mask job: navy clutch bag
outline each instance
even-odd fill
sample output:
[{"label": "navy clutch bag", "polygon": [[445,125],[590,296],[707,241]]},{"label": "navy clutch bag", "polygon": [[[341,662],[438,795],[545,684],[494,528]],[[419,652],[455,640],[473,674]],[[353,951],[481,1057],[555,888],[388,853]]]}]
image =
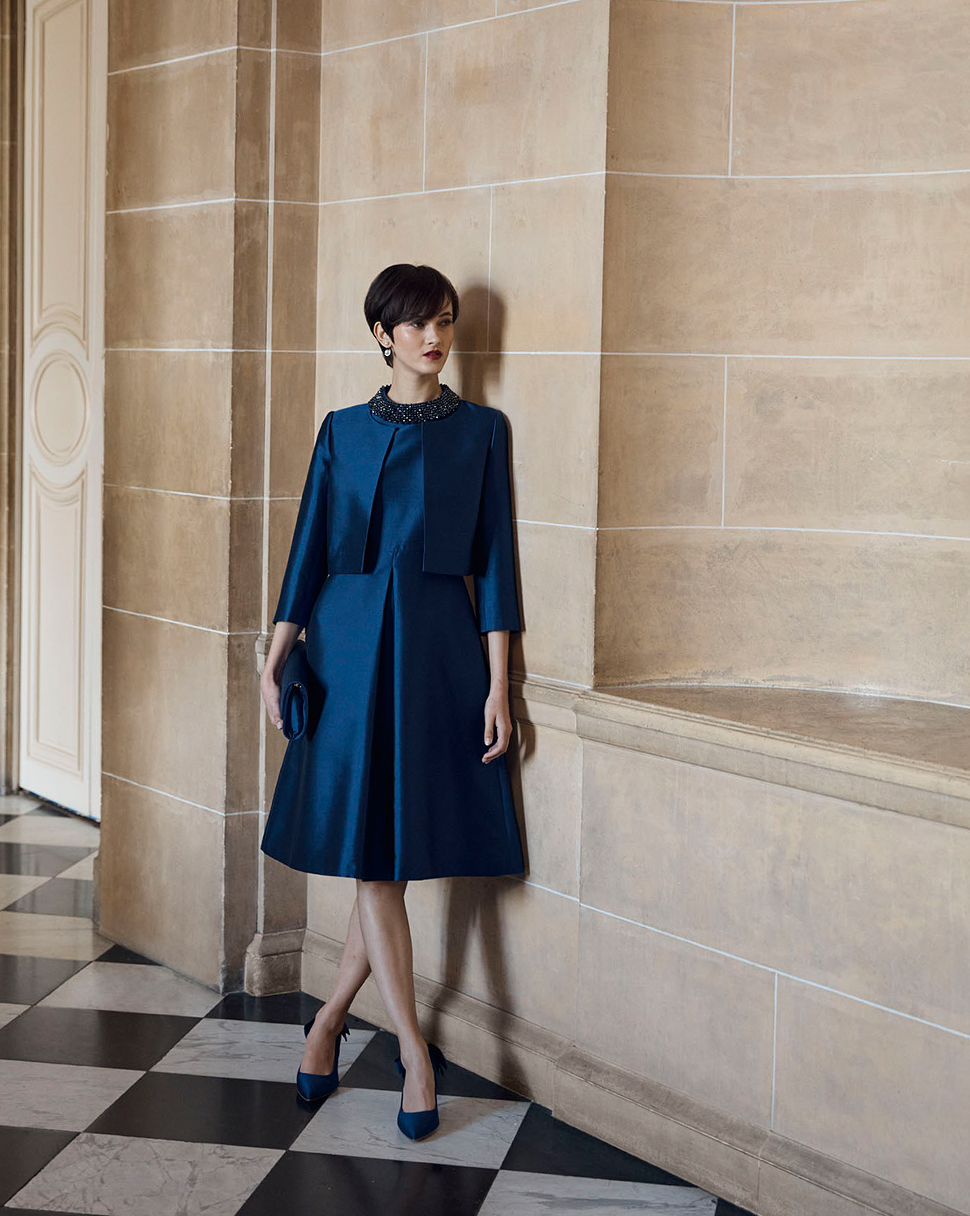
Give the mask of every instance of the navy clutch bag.
[{"label": "navy clutch bag", "polygon": [[283,733],[288,740],[300,739],[306,732],[312,708],[311,692],[314,682],[307,658],[305,641],[297,638],[285,662],[282,675],[280,697],[280,713]]}]

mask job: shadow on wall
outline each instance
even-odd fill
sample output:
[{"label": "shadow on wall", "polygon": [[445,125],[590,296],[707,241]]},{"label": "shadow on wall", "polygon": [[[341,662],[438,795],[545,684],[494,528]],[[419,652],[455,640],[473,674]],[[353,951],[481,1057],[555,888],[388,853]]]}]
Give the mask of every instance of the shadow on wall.
[{"label": "shadow on wall", "polygon": [[[460,293],[460,315],[486,318],[484,335],[471,333],[466,337],[465,348],[455,353],[460,377],[459,393],[463,399],[480,404],[488,404],[488,389],[500,381],[501,364],[504,341],[505,307],[502,297],[483,284],[474,283]],[[485,341],[475,341],[482,335]]]},{"label": "shadow on wall", "polygon": [[[490,390],[501,384],[506,310],[503,298],[484,284],[474,282],[460,293],[460,323],[464,337],[454,355],[458,371],[457,391],[463,399],[482,405],[489,405]],[[520,614],[522,630],[510,638],[510,673],[520,677],[526,674],[521,638],[527,627],[527,607],[522,601],[519,553],[516,549],[516,582],[520,592]],[[512,519],[518,518],[514,480],[511,485]],[[513,468],[515,436],[511,427],[509,433],[509,452]],[[472,577],[465,576],[466,587],[473,604],[475,599]]]},{"label": "shadow on wall", "polygon": [[[463,991],[463,973],[470,943],[476,936],[483,945],[483,962],[490,994],[500,1019],[492,1029],[502,1044],[501,1014],[506,1011],[509,1024],[515,1021],[515,987],[506,967],[507,948],[502,938],[507,921],[502,907],[508,894],[520,888],[518,878],[463,879],[449,884],[445,922],[449,927],[442,982],[456,991]],[[490,391],[501,383],[506,308],[502,297],[483,284],[473,284],[461,292],[461,313],[486,319],[484,342],[468,341],[455,354],[459,375],[459,392],[463,399],[488,406]],[[513,722],[513,738],[508,752],[509,770],[525,860],[525,874],[529,872],[528,838],[522,812],[521,765],[534,747],[534,732],[529,723]],[[499,1070],[506,1076],[515,1062],[510,1058],[502,1062]],[[510,432],[510,452],[514,444],[514,435]],[[516,516],[513,485],[513,516]]]}]

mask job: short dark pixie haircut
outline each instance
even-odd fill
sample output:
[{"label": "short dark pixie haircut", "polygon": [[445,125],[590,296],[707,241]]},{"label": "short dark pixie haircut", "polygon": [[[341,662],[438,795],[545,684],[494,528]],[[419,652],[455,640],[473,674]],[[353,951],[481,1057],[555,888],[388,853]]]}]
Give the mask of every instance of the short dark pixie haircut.
[{"label": "short dark pixie haircut", "polygon": [[[396,264],[386,268],[378,274],[369,287],[364,304],[365,318],[372,334],[378,321],[390,336],[395,326],[404,322],[415,320],[426,323],[450,303],[454,321],[458,320],[459,304],[458,293],[449,279],[437,270],[427,265]],[[393,362],[393,352],[381,345],[382,353],[389,367]]]}]

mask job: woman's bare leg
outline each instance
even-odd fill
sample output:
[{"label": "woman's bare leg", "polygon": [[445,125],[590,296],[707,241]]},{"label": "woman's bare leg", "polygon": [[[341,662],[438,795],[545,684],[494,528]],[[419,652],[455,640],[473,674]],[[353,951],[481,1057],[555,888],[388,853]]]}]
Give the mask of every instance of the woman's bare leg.
[{"label": "woman's bare leg", "polygon": [[396,1031],[399,1042],[401,1061],[407,1071],[402,1104],[405,1112],[431,1109],[435,1103],[434,1076],[426,1041],[421,1035],[417,1017],[413,979],[412,942],[404,899],[407,881],[357,881],[359,920],[368,958],[383,1001]]},{"label": "woman's bare leg", "polygon": [[301,1069],[305,1072],[325,1075],[333,1069],[335,1041],[343,1026],[353,1000],[370,973],[371,969],[361,931],[356,898],[349,919],[346,939],[333,992],[325,1005],[318,1011],[306,1043]]}]

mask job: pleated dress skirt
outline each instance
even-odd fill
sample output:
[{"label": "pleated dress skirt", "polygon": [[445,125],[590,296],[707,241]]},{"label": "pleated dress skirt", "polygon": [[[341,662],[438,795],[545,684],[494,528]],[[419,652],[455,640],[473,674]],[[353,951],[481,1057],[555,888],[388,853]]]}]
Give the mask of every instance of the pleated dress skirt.
[{"label": "pleated dress skirt", "polygon": [[395,423],[372,416],[373,425],[394,427],[374,500],[363,573],[328,574],[306,625],[307,659],[318,686],[313,691],[319,709],[302,739],[288,742],[260,847],[286,866],[305,872],[379,880],[523,874],[524,858],[504,754],[484,765],[484,709],[491,678],[464,576],[423,572],[423,479],[421,425],[434,426],[438,421]]}]

